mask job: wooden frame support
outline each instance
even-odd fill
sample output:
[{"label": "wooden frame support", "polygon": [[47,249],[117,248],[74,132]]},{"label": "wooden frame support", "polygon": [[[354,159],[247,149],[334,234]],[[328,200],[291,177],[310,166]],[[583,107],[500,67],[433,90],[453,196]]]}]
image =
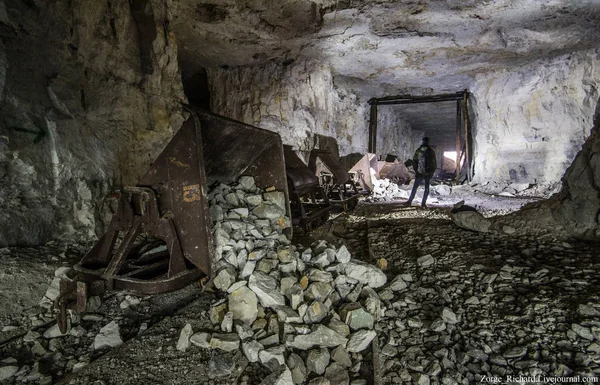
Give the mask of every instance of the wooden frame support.
[{"label": "wooden frame support", "polygon": [[455,176],[457,182],[460,178],[461,164],[460,165],[461,158],[461,104],[460,100],[457,101],[456,124],[456,167],[455,171],[456,175]]},{"label": "wooden frame support", "polygon": [[377,137],[377,112],[378,105],[377,101],[372,100],[368,102],[371,104],[370,111],[369,135],[368,152],[372,153],[376,153]]}]

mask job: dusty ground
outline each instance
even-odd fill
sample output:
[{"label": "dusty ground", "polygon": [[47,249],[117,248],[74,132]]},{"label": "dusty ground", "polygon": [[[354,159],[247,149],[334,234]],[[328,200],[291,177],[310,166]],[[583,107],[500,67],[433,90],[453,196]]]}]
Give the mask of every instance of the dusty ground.
[{"label": "dusty ground", "polygon": [[[429,209],[401,207],[398,202],[361,203],[353,213],[341,215],[308,236],[298,234],[295,242],[306,244],[315,239],[327,239],[336,244],[347,244],[356,257],[371,262],[384,257],[388,264],[387,274],[390,281],[398,274],[410,274],[413,280],[400,292],[381,291],[380,295],[387,309],[386,315],[378,324],[381,367],[376,370],[377,376],[366,376],[367,383],[427,383],[471,383],[478,382],[484,374],[497,375],[537,374],[550,376],[599,375],[600,347],[593,341],[600,338],[600,305],[597,272],[600,267],[598,246],[566,238],[560,230],[544,227],[523,229],[524,219],[502,218],[497,223],[519,223],[518,232],[508,235],[495,226],[490,233],[475,233],[458,228],[449,219],[449,210],[455,201],[464,200],[488,216],[508,213],[536,199],[502,198],[456,191],[450,196],[431,201]],[[108,298],[97,312],[100,316],[92,321],[81,320],[83,335],[61,337],[61,349],[51,350],[48,339],[40,337],[36,339],[47,353],[39,355],[33,354],[35,341],[23,341],[22,334],[33,327],[42,334],[52,321],[47,314],[39,315],[35,306],[51,279],[53,269],[64,263],[60,257],[49,264],[43,254],[27,260],[27,268],[15,269],[11,261],[24,250],[10,249],[11,259],[2,257],[4,273],[12,275],[14,280],[0,280],[5,300],[20,273],[27,278],[31,291],[15,293],[14,302],[19,304],[3,322],[17,328],[3,334],[0,361],[19,367],[19,373],[2,383],[132,384],[257,384],[269,371],[258,364],[249,364],[242,353],[221,353],[192,346],[185,353],[174,349],[181,329],[188,322],[198,331],[210,327],[207,310],[219,293],[202,293],[196,285],[174,294],[142,298],[140,305],[123,310],[118,307],[125,293]],[[92,351],[90,347],[97,332],[111,320],[117,320],[125,344],[111,350]],[[444,308],[451,308],[458,321],[441,331],[432,326]],[[420,266],[416,259],[430,255],[435,261],[431,266]],[[66,370],[57,370],[56,360],[69,362]],[[82,363],[77,373],[69,374],[76,363]],[[371,354],[364,356],[366,366],[371,365]],[[42,374],[33,377],[35,369]],[[29,249],[24,255],[33,255]]]}]

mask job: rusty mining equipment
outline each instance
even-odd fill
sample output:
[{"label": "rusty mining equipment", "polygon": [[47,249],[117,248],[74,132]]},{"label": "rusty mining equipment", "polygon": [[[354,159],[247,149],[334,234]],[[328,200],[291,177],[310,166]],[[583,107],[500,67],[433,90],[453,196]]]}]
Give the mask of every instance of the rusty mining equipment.
[{"label": "rusty mining equipment", "polygon": [[[242,175],[253,176],[258,188],[273,187],[285,194],[288,217],[291,213],[289,202],[285,163],[282,141],[278,134],[205,112],[186,107],[189,117],[136,186],[123,188],[116,196],[118,207],[105,234],[74,268],[76,275],[72,281],[61,280],[60,293],[55,304],[59,309],[58,324],[63,333],[67,330],[67,309],[84,312],[90,295],[101,295],[108,290],[131,290],[140,294],[153,294],[175,291],[204,278],[211,279],[213,275],[214,251],[212,240],[212,220],[209,213],[208,187],[218,182],[227,184],[235,182]],[[163,247],[155,247],[155,243],[138,243],[140,237],[160,242]],[[287,235],[291,237],[291,229],[287,229]]]},{"label": "rusty mining equipment", "polygon": [[333,151],[325,149],[313,149],[310,154],[308,165],[312,172],[317,176],[326,196],[334,206],[342,207],[344,211],[350,211],[355,207],[361,194],[357,187],[357,183],[340,162],[339,157],[335,155]]},{"label": "rusty mining equipment", "polygon": [[320,184],[315,172],[309,168],[290,146],[285,145],[284,149],[286,173],[288,182],[288,187],[290,198],[290,203],[293,224],[300,226],[307,232],[326,221],[329,217],[331,211],[334,207]]}]

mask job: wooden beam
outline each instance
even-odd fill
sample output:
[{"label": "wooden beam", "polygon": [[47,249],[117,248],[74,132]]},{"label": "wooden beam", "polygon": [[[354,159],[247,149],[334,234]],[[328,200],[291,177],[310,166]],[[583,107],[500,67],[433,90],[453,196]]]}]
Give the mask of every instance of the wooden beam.
[{"label": "wooden beam", "polygon": [[378,104],[398,104],[417,103],[436,102],[457,100],[461,100],[463,97],[463,92],[458,92],[453,94],[444,94],[425,96],[400,95],[394,96],[390,96],[378,98],[374,98],[369,100],[369,104],[377,103]]},{"label": "wooden beam", "polygon": [[377,129],[377,109],[378,103],[371,103],[370,113],[369,134],[369,142],[368,151],[371,153],[376,153]]},{"label": "wooden beam", "polygon": [[470,140],[468,122],[468,104],[467,106],[468,96],[466,89],[463,95],[463,116],[465,135],[465,158],[467,169],[467,178],[470,183],[472,179],[471,166],[471,155],[469,149],[470,144]]},{"label": "wooden beam", "polygon": [[461,104],[460,100],[457,101],[456,122],[456,171],[455,169],[456,177],[456,181],[458,181],[460,177],[460,172],[461,166],[460,168],[461,146]]}]

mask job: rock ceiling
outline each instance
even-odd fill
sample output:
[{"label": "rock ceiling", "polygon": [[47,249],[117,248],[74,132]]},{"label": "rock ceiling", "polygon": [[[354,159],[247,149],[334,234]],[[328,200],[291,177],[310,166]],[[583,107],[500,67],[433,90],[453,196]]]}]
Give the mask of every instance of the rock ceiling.
[{"label": "rock ceiling", "polygon": [[457,91],[469,86],[477,73],[514,67],[538,59],[596,47],[600,38],[600,0],[447,0],[443,1],[343,0],[214,0],[207,2],[180,0],[175,4],[173,25],[179,44],[181,65],[185,76],[189,76],[202,67],[256,65],[269,61],[287,64],[303,59],[310,59],[331,65],[337,81],[391,92],[395,90],[430,89],[434,92]]}]

